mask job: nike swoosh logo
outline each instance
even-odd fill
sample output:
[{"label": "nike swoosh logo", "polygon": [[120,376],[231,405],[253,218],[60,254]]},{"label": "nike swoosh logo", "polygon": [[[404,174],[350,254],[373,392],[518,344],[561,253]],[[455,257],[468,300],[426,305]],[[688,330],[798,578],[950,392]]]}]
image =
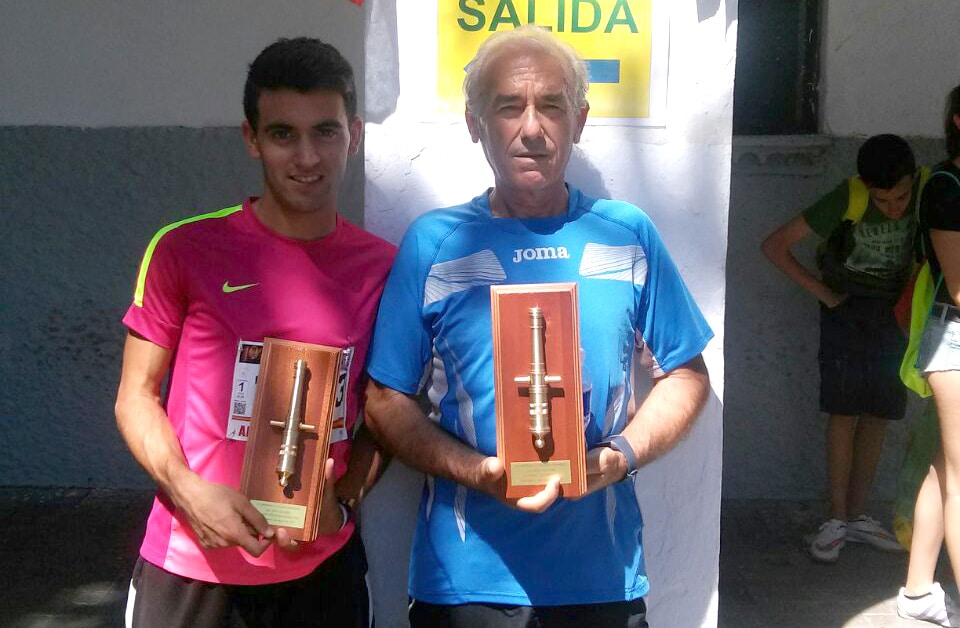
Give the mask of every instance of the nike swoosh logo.
[{"label": "nike swoosh logo", "polygon": [[229,281],[225,281],[222,286],[222,291],[227,294],[243,290],[257,286],[260,282],[247,284],[232,286],[229,283]]}]

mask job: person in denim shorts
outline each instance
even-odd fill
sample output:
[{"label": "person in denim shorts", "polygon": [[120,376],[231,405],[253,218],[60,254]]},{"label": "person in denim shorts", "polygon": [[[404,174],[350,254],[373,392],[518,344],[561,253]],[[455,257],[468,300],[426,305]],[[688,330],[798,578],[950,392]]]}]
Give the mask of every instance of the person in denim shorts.
[{"label": "person in denim shorts", "polygon": [[955,578],[960,578],[960,438],[960,307],[960,211],[960,85],[949,93],[944,119],[948,159],[937,166],[924,189],[920,212],[920,226],[937,291],[922,337],[917,367],[927,378],[938,413],[941,441],[929,473],[922,485],[915,506],[913,536],[907,580],[898,597],[898,613],[902,616],[926,621],[943,626],[960,626],[960,613],[934,578],[937,560],[944,537]]}]

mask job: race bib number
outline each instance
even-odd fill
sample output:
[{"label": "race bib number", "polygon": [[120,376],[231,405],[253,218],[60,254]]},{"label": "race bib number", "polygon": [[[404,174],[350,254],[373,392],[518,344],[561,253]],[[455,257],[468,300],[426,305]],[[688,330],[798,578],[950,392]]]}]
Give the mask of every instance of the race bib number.
[{"label": "race bib number", "polygon": [[350,436],[347,431],[346,424],[346,413],[347,399],[349,388],[350,368],[352,363],[354,352],[354,347],[348,347],[343,350],[337,384],[331,436],[331,444],[342,441],[347,440]]},{"label": "race bib number", "polygon": [[263,348],[263,342],[239,341],[231,390],[230,413],[228,420],[226,436],[229,440],[247,441],[256,390],[256,385],[260,367],[260,360]]},{"label": "race bib number", "polygon": [[[238,348],[235,364],[226,437],[231,440],[246,441],[248,437],[256,390],[257,377],[259,373],[263,342],[240,341]],[[343,351],[335,394],[335,404],[331,429],[331,444],[350,439],[346,424],[347,399],[349,388],[350,370],[354,353],[354,347],[347,347]]]}]

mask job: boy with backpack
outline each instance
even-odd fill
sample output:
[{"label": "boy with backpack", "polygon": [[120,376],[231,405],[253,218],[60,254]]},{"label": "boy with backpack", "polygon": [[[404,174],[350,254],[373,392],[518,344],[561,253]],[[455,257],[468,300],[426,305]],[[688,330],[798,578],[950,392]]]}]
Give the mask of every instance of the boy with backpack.
[{"label": "boy with backpack", "polygon": [[[809,549],[813,560],[834,563],[846,542],[860,542],[889,551],[901,551],[895,537],[864,512],[865,500],[881,453],[887,422],[903,418],[907,394],[899,378],[899,364],[907,343],[895,320],[893,309],[912,272],[915,258],[916,214],[913,206],[922,177],[908,143],[898,136],[886,134],[868,138],[858,151],[857,176],[847,179],[807,209],[778,228],[764,240],[761,249],[769,260],[821,303],[820,366],[820,410],[829,415],[826,437],[827,472],[830,490],[830,518],[821,526]],[[791,247],[813,233],[823,240],[818,251],[819,275],[801,264],[791,252]]]}]

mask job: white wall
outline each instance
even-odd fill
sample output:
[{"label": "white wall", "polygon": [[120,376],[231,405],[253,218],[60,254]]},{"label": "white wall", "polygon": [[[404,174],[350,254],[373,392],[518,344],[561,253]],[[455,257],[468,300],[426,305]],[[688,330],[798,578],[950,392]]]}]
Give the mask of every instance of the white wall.
[{"label": "white wall", "polygon": [[960,20],[960,3],[955,0],[827,0],[824,16],[825,33],[822,49],[822,132],[839,136],[866,135],[888,132],[909,136],[938,137],[942,135],[941,120],[944,98],[948,91],[960,82],[960,38],[956,35]]},{"label": "white wall", "polygon": [[[653,590],[648,600],[653,626],[715,626],[716,618],[719,540],[724,304],[724,271],[726,248],[733,76],[736,40],[736,5],[730,0],[676,0],[664,3],[670,12],[670,51],[666,126],[662,129],[588,125],[569,169],[569,180],[591,194],[630,200],[646,210],[653,218],[717,335],[706,352],[715,394],[692,434],[677,450],[643,470],[637,489],[645,515],[644,545]],[[414,217],[429,209],[468,200],[493,182],[479,145],[472,144],[462,120],[431,121],[416,105],[421,95],[410,89],[435,61],[435,26],[426,7],[415,15],[397,12],[396,0],[367,0],[370,21],[367,36],[368,101],[379,113],[368,117],[366,141],[366,226],[396,242]],[[395,468],[371,496],[365,515],[365,534],[375,579],[378,565],[405,565],[413,512],[409,504],[419,499],[419,478],[408,470]],[[405,577],[374,582],[379,625],[404,625],[393,609],[406,600]]]},{"label": "white wall", "polygon": [[194,127],[236,125],[242,120],[241,97],[247,66],[262,48],[279,37],[317,36],[338,47],[362,77],[362,9],[345,0],[285,0],[279,3],[256,0],[82,0],[12,0],[3,3],[0,30],[0,125],[133,126],[177,125]]}]

